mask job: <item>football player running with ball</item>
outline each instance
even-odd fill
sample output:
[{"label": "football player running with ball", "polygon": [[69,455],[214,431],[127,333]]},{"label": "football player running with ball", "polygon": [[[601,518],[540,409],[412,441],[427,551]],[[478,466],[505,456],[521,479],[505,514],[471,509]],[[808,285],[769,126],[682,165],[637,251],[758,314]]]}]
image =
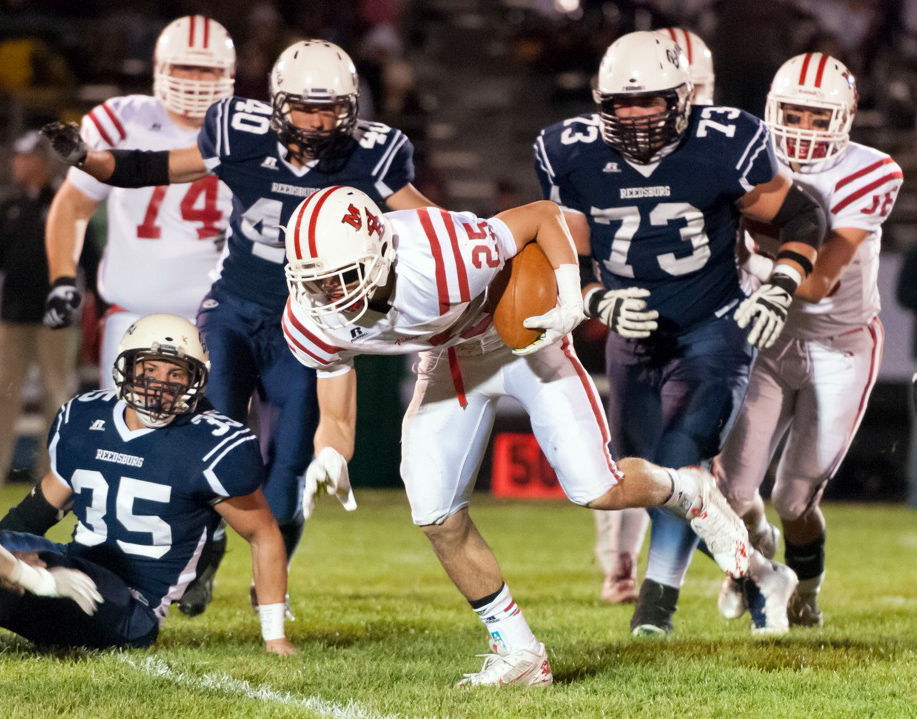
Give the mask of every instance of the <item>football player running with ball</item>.
[{"label": "football player running with ball", "polygon": [[[313,453],[308,440],[318,423],[314,371],[297,363],[286,349],[281,329],[281,316],[287,296],[284,274],[285,253],[280,231],[300,200],[327,186],[354,185],[394,210],[433,205],[413,187],[413,146],[402,132],[381,123],[358,121],[358,78],[350,57],[340,48],[323,40],[298,41],[282,52],[271,72],[271,105],[237,96],[220,101],[209,108],[195,146],[169,152],[91,152],[63,125],[45,128],[61,155],[101,181],[118,186],[158,185],[198,180],[212,173],[226,183],[233,193],[233,208],[220,277],[201,305],[198,319],[215,365],[207,393],[214,406],[237,421],[245,421],[253,395],[258,402],[262,452],[269,470],[265,493],[281,529],[290,558],[299,542],[304,524],[301,497],[304,473]],[[196,610],[202,611],[210,597],[209,587]]]},{"label": "football player running with ball", "polygon": [[[599,112],[570,118],[543,130],[535,142],[536,170],[545,196],[561,204],[580,254],[588,257],[583,273],[585,312],[610,326],[605,356],[610,387],[607,407],[614,454],[642,457],[664,466],[711,465],[741,405],[755,348],[770,347],[780,333],[796,288],[810,272],[825,229],[824,211],[806,190],[779,169],[764,124],[735,107],[692,106],[689,64],[680,46],[661,33],[637,32],[622,36],[609,47],[601,63],[595,97]],[[648,568],[630,625],[636,635],[670,633],[677,597],[698,538],[671,514],[653,510]],[[781,245],[770,275],[756,292],[746,299],[740,288],[735,253],[738,222],[741,215],[774,223],[781,231]],[[770,597],[752,616],[754,631],[786,631],[786,602],[797,580],[782,565],[761,590]]]},{"label": "football player running with ball", "polygon": [[[783,528],[786,563],[801,580],[789,603],[789,622],[794,625],[819,626],[823,620],[816,600],[825,575],[825,519],[818,505],[826,485],[839,468],[863,418],[882,355],[883,337],[877,281],[882,224],[890,213],[902,183],[902,169],[885,153],[848,140],[858,101],[854,78],[839,60],[815,51],[791,58],[776,72],[767,100],[765,116],[781,165],[828,208],[829,232],[809,277],[797,288],[784,330],[773,346],[761,351],[752,370],[746,402],[715,466],[718,479],[732,506],[744,518],[755,546],[772,557],[777,549],[779,532],[767,522],[758,488],[781,440],[786,437],[771,497]],[[748,223],[761,253],[750,255],[744,265],[760,282],[771,270],[779,241],[774,227]],[[739,616],[745,609],[743,598],[731,582],[726,582],[720,595],[720,610],[727,617]]]},{"label": "football player running with ball", "polygon": [[[751,566],[771,565],[749,551],[745,529],[716,488],[711,474],[700,467],[668,469],[638,458],[613,459],[608,449],[608,429],[596,389],[576,356],[568,333],[584,318],[576,254],[559,206],[545,200],[505,211],[490,219],[430,208],[383,214],[368,196],[353,188],[340,187],[320,191],[296,208],[286,229],[290,296],[282,323],[291,352],[304,364],[318,371],[319,424],[314,439],[316,458],[307,470],[314,484],[336,494],[349,488],[347,464],[355,446],[355,355],[420,353],[414,395],[403,420],[401,470],[414,522],[423,529],[444,569],[488,630],[491,650],[479,672],[468,674],[459,685],[549,685],[553,679],[545,645],[537,640],[510,594],[495,557],[469,517],[469,505],[500,397],[513,396],[527,410],[535,435],[569,499],[582,506],[605,509],[663,506],[702,535],[722,569],[731,576],[744,576]],[[521,350],[510,350],[495,332],[488,307],[488,288],[505,263],[530,241],[536,241],[555,270],[559,304],[544,315],[525,319],[525,326],[542,330],[537,340]]]},{"label": "football player running with ball", "polygon": [[[0,575],[20,587],[0,583],[0,625],[38,644],[62,647],[147,647],[154,642],[171,603],[177,601],[201,567],[202,550],[221,517],[250,543],[265,650],[286,656],[296,651],[284,635],[284,599],[286,588],[286,559],[282,538],[261,489],[264,473],[255,435],[244,426],[213,410],[203,397],[210,364],[197,328],[184,318],[166,313],[143,316],[124,333],[113,371],[116,390],[100,390],[78,395],[62,407],[47,439],[52,468],[37,487],[0,521]],[[71,543],[61,545],[40,537],[70,509],[77,519]],[[10,554],[21,553],[19,563],[9,567]]]}]

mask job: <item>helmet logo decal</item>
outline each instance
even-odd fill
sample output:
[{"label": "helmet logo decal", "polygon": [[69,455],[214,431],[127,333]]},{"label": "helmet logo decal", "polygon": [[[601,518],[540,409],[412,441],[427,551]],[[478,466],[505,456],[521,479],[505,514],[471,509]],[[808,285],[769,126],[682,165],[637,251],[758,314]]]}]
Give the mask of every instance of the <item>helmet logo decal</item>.
[{"label": "helmet logo decal", "polygon": [[665,52],[667,60],[676,68],[680,67],[679,60],[679,54],[674,48],[668,47]]},{"label": "helmet logo decal", "polygon": [[359,230],[362,228],[362,221],[359,210],[352,202],[347,209],[348,214],[344,215],[341,220],[341,222],[351,225],[354,229]]},{"label": "helmet logo decal", "polygon": [[368,209],[364,208],[367,219],[367,230],[370,235],[375,234],[381,239],[383,236],[383,228],[380,219],[369,211]]}]

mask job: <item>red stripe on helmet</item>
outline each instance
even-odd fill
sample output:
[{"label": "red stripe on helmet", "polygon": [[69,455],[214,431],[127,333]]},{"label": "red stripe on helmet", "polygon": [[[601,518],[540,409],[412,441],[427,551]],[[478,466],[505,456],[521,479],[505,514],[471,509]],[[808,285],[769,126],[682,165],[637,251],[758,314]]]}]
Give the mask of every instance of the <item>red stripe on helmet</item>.
[{"label": "red stripe on helmet", "polygon": [[820,89],[823,76],[824,70],[828,60],[828,56],[824,54],[821,54],[821,58],[818,65],[815,81],[815,87]]},{"label": "red stripe on helmet", "polygon": [[812,55],[812,53],[806,53],[802,66],[800,73],[799,80],[799,85],[804,85],[808,68]]},{"label": "red stripe on helmet", "polygon": [[321,194],[321,190],[317,190],[304,201],[300,205],[298,216],[294,219],[294,248],[296,256],[295,259],[303,259],[303,256],[300,239],[300,232],[302,225],[302,218],[310,203]]},{"label": "red stripe on helmet", "polygon": [[315,230],[320,209],[324,203],[334,192],[343,186],[334,186],[328,189],[316,203],[311,215],[309,226],[308,235],[309,249],[312,257],[316,258],[318,254],[317,250]]},{"label": "red stripe on helmet", "polygon": [[190,16],[189,30],[188,43],[189,48],[193,48],[194,44],[195,20],[195,16]]},{"label": "red stripe on helmet", "polygon": [[689,64],[693,64],[693,49],[689,32],[687,30],[683,30],[684,36],[684,48],[687,54]]},{"label": "red stripe on helmet", "polygon": [[207,50],[209,43],[210,19],[205,17],[204,20],[204,27],[203,48]]}]

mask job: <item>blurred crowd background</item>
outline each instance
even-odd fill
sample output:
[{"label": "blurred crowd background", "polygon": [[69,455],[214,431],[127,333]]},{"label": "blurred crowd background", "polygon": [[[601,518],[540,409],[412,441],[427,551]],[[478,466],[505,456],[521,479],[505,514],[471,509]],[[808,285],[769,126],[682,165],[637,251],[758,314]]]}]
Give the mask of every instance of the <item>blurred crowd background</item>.
[{"label": "blurred crowd background", "polygon": [[[740,107],[761,117],[771,76],[786,59],[801,52],[819,50],[839,57],[856,75],[861,99],[852,138],[889,152],[905,171],[904,188],[883,235],[884,294],[891,293],[882,317],[890,329],[883,374],[857,442],[834,486],[839,496],[904,500],[907,493],[908,395],[903,389],[915,364],[911,343],[912,316],[894,303],[902,254],[917,244],[917,0],[312,0],[192,1],[178,0],[83,0],[71,4],[53,0],[0,0],[0,191],[0,201],[17,190],[12,168],[14,142],[51,119],[79,120],[84,112],[110,96],[151,92],[153,46],[161,29],[174,18],[198,12],[220,21],[234,38],[238,55],[236,94],[267,101],[269,69],[282,49],[300,38],[319,37],[338,43],[352,55],[361,77],[360,115],[401,128],[416,145],[417,187],[427,196],[450,209],[468,209],[486,215],[539,197],[530,148],[540,127],[592,108],[590,89],[602,53],[615,38],[629,31],[674,26],[695,30],[712,50],[716,74],[716,103]],[[83,350],[73,388],[92,386],[98,372],[91,349],[97,307],[90,300],[83,326]],[[83,267],[90,288],[105,216],[94,218]],[[587,335],[577,344],[585,360],[600,369],[601,340]],[[22,435],[42,434],[28,418],[16,425]],[[26,388],[26,406],[40,390],[34,382]]]}]

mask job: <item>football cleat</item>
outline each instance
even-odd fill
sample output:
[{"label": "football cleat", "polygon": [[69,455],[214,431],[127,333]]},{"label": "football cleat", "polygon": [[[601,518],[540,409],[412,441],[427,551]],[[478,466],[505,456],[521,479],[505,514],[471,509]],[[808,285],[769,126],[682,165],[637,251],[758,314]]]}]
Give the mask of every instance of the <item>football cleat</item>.
[{"label": "football cleat", "polygon": [[719,612],[725,619],[735,619],[740,617],[746,610],[745,599],[742,586],[742,580],[737,580],[728,576],[724,578],[718,597],[717,604]]},{"label": "football cleat", "polygon": [[631,603],[636,601],[638,596],[636,581],[636,565],[633,558],[629,553],[621,552],[618,556],[615,569],[604,578],[600,595],[602,600],[613,604],[620,603]]},{"label": "football cleat", "polygon": [[728,576],[738,578],[747,575],[749,564],[749,558],[752,550],[744,523],[729,506],[727,501],[717,488],[712,474],[699,467],[681,467],[679,473],[691,472],[695,478],[700,493],[694,505],[687,513],[687,517],[693,530],[706,544],[715,561]]},{"label": "football cleat", "polygon": [[465,674],[463,679],[457,683],[456,687],[485,686],[498,686],[514,684],[530,687],[542,687],[552,684],[553,676],[544,643],[539,643],[536,649],[520,649],[503,654],[498,653],[479,655],[485,657],[482,669],[476,673]]},{"label": "football cleat", "polygon": [[743,583],[743,589],[747,606],[752,619],[752,633],[760,635],[777,635],[786,633],[789,628],[787,605],[797,586],[798,582],[795,572],[784,564],[768,561],[760,568],[753,569]]},{"label": "football cleat", "polygon": [[821,627],[823,623],[822,612],[818,609],[817,597],[824,579],[824,572],[816,577],[800,581],[789,601],[788,610],[789,623],[793,626],[812,627]]},{"label": "football cleat", "polygon": [[679,592],[678,588],[661,584],[649,579],[644,579],[630,624],[632,636],[638,637],[661,638],[673,633],[672,617],[676,609]]}]

